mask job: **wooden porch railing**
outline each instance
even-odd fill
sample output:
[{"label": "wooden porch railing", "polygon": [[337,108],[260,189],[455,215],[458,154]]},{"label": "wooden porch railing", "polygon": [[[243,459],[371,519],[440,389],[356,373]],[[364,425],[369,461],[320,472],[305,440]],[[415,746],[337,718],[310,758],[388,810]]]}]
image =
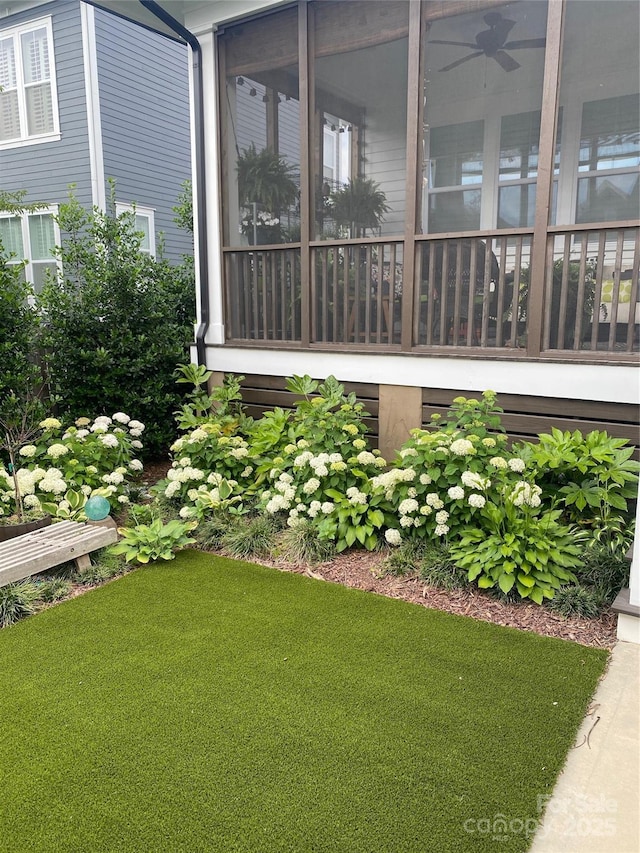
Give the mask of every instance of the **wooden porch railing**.
[{"label": "wooden porch railing", "polygon": [[640,240],[640,227],[589,226],[575,226],[570,229],[550,229],[547,240],[545,283],[546,287],[543,333],[543,350],[626,352],[638,351],[640,315],[639,294]]},{"label": "wooden porch railing", "polygon": [[[308,276],[302,274],[300,245],[279,245],[225,249],[226,337],[237,342],[302,345],[307,330],[310,345],[329,349],[382,348],[397,352],[402,340],[402,316],[404,241],[397,239],[365,238],[311,243]],[[453,350],[482,353],[510,350],[511,357],[527,357],[528,325],[533,237],[532,230],[513,230],[416,237],[411,341],[414,352]],[[633,223],[548,228],[547,236],[544,295],[541,352],[581,353],[625,354],[639,351],[640,301],[640,227]],[[308,281],[309,316],[301,317],[302,281]]]},{"label": "wooden porch railing", "polygon": [[300,309],[301,281],[300,248],[295,246],[278,245],[229,251],[225,253],[225,274],[226,320],[229,338],[238,340],[299,343],[301,339],[301,313]]},{"label": "wooden porch railing", "polygon": [[313,245],[311,251],[311,340],[316,343],[348,343],[400,345],[400,302],[402,291],[403,245],[398,241],[342,241],[338,244]]}]

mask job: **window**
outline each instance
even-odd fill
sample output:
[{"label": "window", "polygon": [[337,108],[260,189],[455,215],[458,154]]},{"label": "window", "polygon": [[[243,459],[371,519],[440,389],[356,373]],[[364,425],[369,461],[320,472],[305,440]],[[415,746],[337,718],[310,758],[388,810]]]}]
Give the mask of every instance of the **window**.
[{"label": "window", "polygon": [[140,250],[154,258],[156,253],[155,236],[154,209],[130,204],[116,203],[116,216],[126,213],[132,214],[135,218],[135,230],[143,235],[140,246]]},{"label": "window", "polygon": [[56,210],[51,209],[25,214],[21,216],[0,215],[0,239],[10,258],[10,263],[24,264],[24,278],[33,285],[36,292],[40,291],[49,274],[56,274],[59,266],[54,247],[60,243],[59,230],[54,218]]},{"label": "window", "polygon": [[0,147],[6,148],[46,141],[59,138],[59,128],[51,22],[48,18],[0,32]]},{"label": "window", "polygon": [[637,94],[587,102],[583,105],[578,170],[577,211],[576,222],[601,222],[636,218],[640,205],[639,185],[640,169],[639,101]]}]

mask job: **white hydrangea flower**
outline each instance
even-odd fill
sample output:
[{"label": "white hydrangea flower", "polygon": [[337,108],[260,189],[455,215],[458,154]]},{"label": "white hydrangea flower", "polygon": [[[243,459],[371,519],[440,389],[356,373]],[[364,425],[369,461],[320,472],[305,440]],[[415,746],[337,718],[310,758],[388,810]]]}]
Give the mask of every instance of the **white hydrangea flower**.
[{"label": "white hydrangea flower", "polygon": [[400,525],[402,528],[413,527],[413,518],[409,516],[402,515],[399,520]]},{"label": "white hydrangea flower", "polygon": [[322,506],[321,502],[317,500],[313,500],[309,505],[308,514],[311,518],[315,518],[321,510],[321,506]]},{"label": "white hydrangea flower", "polygon": [[128,424],[130,431],[133,430],[139,431],[139,434],[143,432],[145,428],[144,424],[137,420],[130,420]]},{"label": "white hydrangea flower", "polygon": [[419,478],[419,480],[420,484],[424,485],[428,485],[432,483],[432,478],[426,473],[422,473]]},{"label": "white hydrangea flower", "polygon": [[534,508],[540,506],[541,502],[540,495],[542,490],[539,486],[531,484],[525,481],[518,481],[515,485],[509,497],[512,503],[516,506],[521,506],[526,505]]},{"label": "white hydrangea flower", "polygon": [[468,501],[469,505],[476,508],[481,508],[485,506],[486,502],[485,496],[475,493],[474,493],[469,496]]},{"label": "white hydrangea flower", "polygon": [[179,516],[183,519],[187,519],[190,517],[191,513],[191,509],[187,506],[183,506],[179,511]]},{"label": "white hydrangea flower", "polygon": [[306,448],[309,446],[309,442],[303,439],[299,439],[297,443],[297,448],[302,449]]},{"label": "white hydrangea flower", "polygon": [[112,415],[113,420],[126,425],[130,422],[130,417],[125,413],[121,412],[117,412]]},{"label": "white hydrangea flower", "polygon": [[253,470],[254,470],[252,466],[246,466],[241,473],[241,477],[246,478],[250,476],[253,472]]},{"label": "white hydrangea flower", "polygon": [[24,506],[29,509],[36,509],[36,510],[40,508],[40,501],[36,495],[32,494],[27,494],[23,499]]},{"label": "white hydrangea flower", "polygon": [[508,466],[512,472],[522,473],[525,469],[525,462],[520,458],[516,457],[508,460]]},{"label": "white hydrangea flower", "polygon": [[437,493],[428,493],[425,498],[426,504],[430,506],[434,509],[438,510],[443,508],[444,504]]},{"label": "white hydrangea flower", "polygon": [[402,543],[402,537],[400,531],[396,529],[390,528],[385,531],[385,539],[389,545],[398,546]]},{"label": "white hydrangea flower", "polygon": [[39,423],[40,428],[48,430],[58,429],[61,428],[62,424],[57,418],[52,417],[48,417]]},{"label": "white hydrangea flower", "polygon": [[313,459],[313,454],[309,451],[305,451],[298,455],[294,460],[294,467],[302,467],[307,464],[308,464],[311,459]]},{"label": "white hydrangea flower", "polygon": [[118,498],[118,502],[122,504],[126,504],[129,503],[129,497],[125,495],[120,495]]},{"label": "white hydrangea flower", "polygon": [[[278,478],[279,481],[288,485],[293,482],[293,477],[290,473],[286,472],[282,472]],[[273,469],[273,470],[277,472],[277,469]]]},{"label": "white hydrangea flower", "polygon": [[457,439],[451,443],[450,448],[451,453],[461,456],[471,455],[475,453],[475,449],[472,442],[467,439],[461,439]]},{"label": "white hydrangea flower", "polygon": [[29,458],[33,457],[37,451],[37,448],[33,445],[26,445],[19,449],[19,454],[24,457]]},{"label": "white hydrangea flower", "polygon": [[445,510],[441,510],[436,513],[435,518],[436,524],[441,525],[445,524],[449,518],[449,513]]},{"label": "white hydrangea flower", "polygon": [[461,476],[462,483],[469,488],[479,490],[487,490],[491,485],[491,481],[477,473],[469,471],[465,471]]},{"label": "white hydrangea flower", "polygon": [[416,498],[417,496],[417,491],[414,487],[410,487],[407,491],[407,496],[410,498]]},{"label": "white hydrangea flower", "polygon": [[164,493],[166,497],[171,498],[180,491],[180,482],[176,480],[172,480],[166,488]]},{"label": "white hydrangea flower", "polygon": [[434,532],[436,536],[445,536],[449,531],[449,527],[445,524],[436,525]]},{"label": "white hydrangea flower", "polygon": [[402,449],[399,453],[400,457],[403,459],[410,457],[417,456],[418,454],[417,449],[410,447]]},{"label": "white hydrangea flower", "polygon": [[349,499],[349,502],[353,505],[367,505],[367,495],[359,490],[357,487],[351,487],[347,489],[346,494]]},{"label": "white hydrangea flower", "polygon": [[83,494],[87,497],[91,495],[92,490],[91,486],[87,484],[83,484],[80,488]]},{"label": "white hydrangea flower", "polygon": [[332,513],[334,509],[334,503],[329,501],[324,501],[321,506],[321,510],[324,515],[328,515]]},{"label": "white hydrangea flower", "polygon": [[421,515],[426,516],[427,516],[431,515],[433,511],[431,506],[427,505],[423,505],[420,509],[420,511]]},{"label": "white hydrangea flower", "polygon": [[408,498],[399,503],[398,511],[402,516],[407,515],[418,510],[418,501],[413,498]]},{"label": "white hydrangea flower", "polygon": [[96,433],[107,433],[108,428],[105,424],[101,423],[95,423],[90,427],[90,431]]},{"label": "white hydrangea flower", "polygon": [[373,453],[363,450],[358,454],[356,458],[358,463],[362,465],[371,464],[376,464],[376,458]]},{"label": "white hydrangea flower", "polygon": [[118,440],[116,436],[111,434],[100,435],[100,440],[104,445],[108,447],[115,448],[119,446]]},{"label": "white hydrangea flower", "polygon": [[320,488],[320,481],[316,478],[311,478],[303,485],[303,492],[308,495],[312,494]]},{"label": "white hydrangea flower", "polygon": [[455,500],[459,500],[464,498],[465,494],[464,489],[459,486],[454,486],[449,488],[447,493],[450,499]]},{"label": "white hydrangea flower", "polygon": [[143,471],[143,464],[140,460],[136,459],[131,459],[129,463],[129,468],[133,471]]},{"label": "white hydrangea flower", "polygon": [[489,460],[489,465],[497,469],[507,469],[507,461],[503,457],[497,456],[493,457]]}]

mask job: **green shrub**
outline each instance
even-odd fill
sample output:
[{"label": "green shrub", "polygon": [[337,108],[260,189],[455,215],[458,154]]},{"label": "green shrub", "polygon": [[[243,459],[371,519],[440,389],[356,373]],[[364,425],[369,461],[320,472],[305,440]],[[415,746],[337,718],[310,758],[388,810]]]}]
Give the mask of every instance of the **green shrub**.
[{"label": "green shrub", "polygon": [[626,439],[611,437],[604,431],[593,430],[584,436],[580,431],[568,432],[553,428],[550,434],[540,434],[538,443],[525,443],[520,449],[543,492],[544,497],[561,507],[566,523],[575,523],[589,530],[593,538],[623,551],[630,538],[624,533],[631,519],[627,502],[637,497],[639,463],[631,459],[634,449]]},{"label": "green shrub", "polygon": [[196,522],[184,522],[174,519],[164,524],[161,519],[157,518],[147,525],[141,524],[135,527],[117,528],[122,540],[110,547],[111,554],[123,555],[127,563],[135,561],[145,564],[159,559],[168,560],[174,559],[176,551],[196,542],[188,533],[195,528]]},{"label": "green shrub", "polygon": [[427,546],[422,540],[412,540],[406,539],[397,548],[393,548],[383,562],[383,571],[387,574],[398,576],[404,576],[408,575],[413,576],[417,575]]},{"label": "green shrub", "polygon": [[595,545],[584,549],[582,553],[582,562],[574,570],[581,584],[591,586],[602,604],[613,602],[620,589],[628,585],[630,568],[630,564],[627,558],[619,553],[615,553],[605,546],[601,545]]},{"label": "green shrub", "polygon": [[0,587],[0,627],[7,627],[27,616],[32,615],[35,611],[35,605],[38,595],[37,587],[32,582],[24,581]]},{"label": "green shrub", "polygon": [[332,541],[318,538],[318,529],[309,519],[304,519],[292,527],[287,527],[282,536],[283,556],[288,560],[295,563],[305,563],[312,564],[329,560],[335,553],[335,545]]},{"label": "green shrub", "polygon": [[216,550],[222,546],[223,539],[229,528],[232,524],[236,523],[237,519],[224,513],[210,515],[198,525],[194,532],[194,536],[196,540],[197,546],[203,550]]},{"label": "green shrub", "polygon": [[63,269],[63,279],[50,279],[38,300],[46,320],[44,333],[45,359],[51,396],[61,414],[73,413],[93,417],[103,410],[133,412],[147,424],[146,451],[150,457],[165,452],[170,442],[173,423],[172,414],[180,400],[173,374],[178,363],[183,361],[191,338],[195,296],[191,277],[163,259],[156,260],[140,251],[141,234],[135,230],[135,214],[125,213],[118,216],[95,209],[87,213],[72,195],[67,204],[61,205],[58,220],[64,238],[59,254]]},{"label": "green shrub", "polygon": [[549,608],[565,617],[572,616],[578,616],[588,618],[597,617],[600,611],[601,603],[597,592],[593,589],[576,584],[567,586],[558,590],[549,604]]},{"label": "green shrub", "polygon": [[440,541],[432,541],[427,544],[423,552],[419,570],[420,578],[433,587],[448,590],[453,590],[469,587],[469,582],[466,571],[458,567],[452,558],[448,544]]},{"label": "green shrub", "polygon": [[44,581],[37,583],[37,598],[46,603],[50,603],[61,600],[67,597],[71,591],[72,585],[69,581],[61,577],[53,577]]},{"label": "green shrub", "polygon": [[252,518],[241,516],[237,517],[235,523],[228,528],[220,540],[224,550],[234,557],[243,559],[253,557],[268,557],[273,551],[275,536],[278,530],[278,526],[274,519],[264,515],[260,515]]}]

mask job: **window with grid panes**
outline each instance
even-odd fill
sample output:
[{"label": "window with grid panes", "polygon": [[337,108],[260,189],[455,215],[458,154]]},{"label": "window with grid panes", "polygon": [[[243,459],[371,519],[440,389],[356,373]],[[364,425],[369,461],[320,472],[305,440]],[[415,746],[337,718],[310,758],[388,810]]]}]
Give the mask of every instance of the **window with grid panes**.
[{"label": "window with grid panes", "polygon": [[0,147],[6,148],[22,144],[49,141],[59,133],[52,32],[50,19],[45,19],[0,32]]},{"label": "window with grid panes", "polygon": [[0,240],[10,263],[23,266],[23,277],[33,285],[36,292],[40,291],[48,275],[56,275],[58,268],[58,262],[55,253],[55,246],[59,244],[59,234],[53,210],[25,214],[21,216],[0,216]]}]

